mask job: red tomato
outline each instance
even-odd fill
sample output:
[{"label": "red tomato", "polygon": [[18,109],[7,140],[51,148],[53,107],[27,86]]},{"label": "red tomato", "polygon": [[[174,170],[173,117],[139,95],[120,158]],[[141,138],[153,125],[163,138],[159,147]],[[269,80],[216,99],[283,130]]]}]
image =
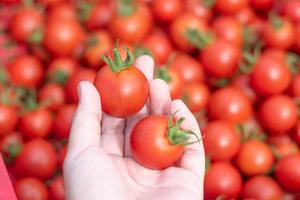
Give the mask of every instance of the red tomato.
[{"label": "red tomato", "polygon": [[58,58],[52,60],[48,67],[47,74],[48,78],[55,83],[64,84],[68,81],[69,77],[71,77],[79,67],[79,65],[74,59],[70,58]]},{"label": "red tomato", "polygon": [[209,100],[210,94],[208,87],[203,83],[191,83],[185,87],[183,94],[183,99],[184,101],[187,105],[191,112],[198,112],[206,108],[207,105]]},{"label": "red tomato", "polygon": [[285,3],[284,9],[283,11],[285,16],[294,22],[295,22],[299,23],[300,21],[300,1],[298,0],[290,0]]},{"label": "red tomato", "polygon": [[204,184],[204,199],[207,200],[211,200],[215,199],[219,196],[224,196],[226,200],[227,199],[238,198],[240,191],[242,187],[242,178],[240,174],[230,163],[224,162],[216,162],[211,165],[205,175]]},{"label": "red tomato", "polygon": [[201,19],[207,21],[211,18],[213,13],[212,14],[211,8],[213,7],[214,3],[214,1],[196,0],[185,0],[185,8],[188,13],[191,13]]},{"label": "red tomato", "polygon": [[15,164],[15,172],[18,176],[25,177],[33,177],[37,178],[41,180],[45,180],[53,176],[55,172],[56,168],[56,154],[54,149],[51,144],[45,140],[41,139],[34,139],[24,144],[22,151],[17,158]]},{"label": "red tomato", "polygon": [[109,65],[104,66],[97,74],[94,83],[96,87],[101,95],[101,99],[102,107],[103,111],[107,114],[116,117],[125,118],[130,116],[136,113],[144,106],[149,94],[149,89],[148,82],[144,74],[138,69],[133,65],[133,57],[131,53],[127,50],[128,56],[123,62],[120,56],[117,46],[114,50],[114,54],[119,56],[113,59],[107,57],[105,62]]},{"label": "red tomato", "polygon": [[239,152],[237,156],[237,164],[240,170],[244,175],[249,176],[264,174],[270,171],[273,163],[274,159],[272,152],[269,146],[265,143],[258,140],[249,140],[242,144]]},{"label": "red tomato", "polygon": [[262,53],[261,57],[265,58],[266,57],[272,59],[270,60],[275,60],[281,63],[286,63],[286,59],[287,53],[284,49],[274,48],[268,48],[266,49],[262,52]]},{"label": "red tomato", "polygon": [[248,0],[217,0],[216,2],[216,6],[218,10],[219,11],[223,14],[232,14],[236,13],[242,9],[247,6],[248,2]]},{"label": "red tomato", "polygon": [[36,110],[28,112],[21,118],[19,126],[21,132],[24,136],[25,138],[30,139],[38,137],[43,137],[43,138],[47,137],[50,133],[52,127],[53,121],[52,115],[50,111],[46,109],[41,108]]},{"label": "red tomato", "polygon": [[207,32],[207,25],[205,21],[199,20],[199,18],[189,13],[184,13],[175,18],[171,24],[170,31],[170,35],[174,43],[182,50],[189,52],[193,51],[195,48],[195,44],[192,44],[191,38],[189,38],[188,33],[191,30],[193,30],[201,32]]},{"label": "red tomato", "polygon": [[183,2],[180,0],[153,0],[152,4],[153,8],[153,12],[157,19],[161,22],[168,22],[172,20],[178,15],[182,12],[183,8]]},{"label": "red tomato", "polygon": [[204,76],[205,76],[202,65],[195,59],[189,55],[187,54],[181,54],[177,56],[176,56],[174,60],[172,61],[170,65],[170,69],[172,69],[177,70],[180,74],[183,80],[186,84],[196,82],[200,82],[204,81]]},{"label": "red tomato", "polygon": [[243,28],[241,24],[238,20],[233,17],[226,16],[222,16],[215,19],[212,26],[218,38],[223,39],[232,44],[236,45],[237,47],[241,47],[241,46],[243,42]]},{"label": "red tomato", "polygon": [[250,99],[252,103],[256,103],[258,100],[258,96],[252,87],[251,88],[250,81],[250,76],[246,74],[241,74],[237,76],[231,81],[231,86],[233,86],[239,89],[240,89],[241,92]]},{"label": "red tomato", "polygon": [[293,192],[299,192],[300,190],[300,167],[299,169],[300,163],[300,154],[296,154],[298,155],[292,155],[285,157],[278,162],[275,169],[275,174],[276,178],[280,184],[286,191]]},{"label": "red tomato", "polygon": [[132,43],[139,42],[148,34],[152,27],[152,18],[150,10],[148,7],[142,4],[138,4],[136,5],[132,5],[135,7],[134,11],[128,14],[129,13],[116,13],[116,14],[113,18],[110,24],[110,29],[111,33],[116,37],[114,38],[118,38],[123,41],[126,42]]},{"label": "red tomato", "polygon": [[294,76],[293,83],[292,81],[291,88],[291,92],[294,98],[295,97],[300,97],[300,74],[296,74],[298,75]]},{"label": "red tomato", "polygon": [[60,148],[57,157],[58,155],[58,163],[59,169],[62,169],[63,167],[63,165],[67,151],[67,145],[64,145],[64,146]]},{"label": "red tomato", "polygon": [[90,29],[96,30],[97,29],[108,26],[111,21],[113,16],[111,7],[110,2],[108,2],[106,3],[98,4],[93,7],[91,13],[88,18],[86,24],[86,26]]},{"label": "red tomato", "polygon": [[96,75],[95,71],[91,69],[81,68],[82,69],[78,69],[70,78],[67,83],[66,88],[66,92],[67,100],[71,103],[77,103],[79,99],[78,98],[77,89],[79,82],[84,81],[94,82]]},{"label": "red tomato", "polygon": [[87,64],[97,70],[99,70],[104,64],[104,63],[101,58],[101,55],[103,55],[109,51],[113,46],[112,38],[110,36],[108,32],[104,31],[97,31],[90,34],[86,41],[86,48],[84,53]]},{"label": "red tomato", "polygon": [[154,31],[146,37],[142,44],[142,48],[143,47],[150,51],[156,63],[156,64],[160,65],[165,63],[171,54],[173,50],[172,44],[166,34],[160,30],[156,30]]},{"label": "red tomato", "polygon": [[277,136],[270,136],[268,139],[269,142],[272,146],[273,153],[276,157],[276,158],[280,159],[286,156],[296,154],[300,151],[299,150],[297,144],[298,143],[293,142],[291,138],[287,135],[281,135]]},{"label": "red tomato", "polygon": [[53,180],[52,181],[49,188],[49,195],[51,200],[65,200],[65,195],[64,184],[62,176],[59,176],[57,177]]},{"label": "red tomato", "polygon": [[251,74],[251,84],[253,87],[259,94],[264,95],[268,95],[281,93],[289,87],[291,80],[291,74],[288,68],[285,64],[278,61],[269,57],[263,57],[258,60],[259,61],[255,64],[253,72]]},{"label": "red tomato", "polygon": [[270,21],[264,27],[264,41],[265,41],[267,45],[274,47],[283,49],[287,49],[292,46],[295,42],[296,38],[296,33],[294,27],[292,23],[286,19],[277,18],[275,19],[270,19]]},{"label": "red tomato", "polygon": [[164,80],[168,85],[169,86],[170,94],[172,99],[176,99],[181,98],[183,91],[184,87],[184,83],[182,78],[178,71],[176,70],[177,69],[164,67],[162,68],[157,69],[157,78]]},{"label": "red tomato", "polygon": [[283,196],[283,191],[274,179],[270,177],[260,175],[262,176],[256,176],[251,178],[246,181],[243,187],[242,194],[243,199],[248,198],[252,198],[262,200],[282,200]]},{"label": "red tomato", "polygon": [[202,129],[204,148],[205,148],[206,156],[207,156],[214,161],[228,161],[232,159],[234,155],[235,156],[239,149],[240,138],[234,127],[229,123],[228,122],[219,120],[220,121],[214,121],[209,123]]},{"label": "red tomato", "polygon": [[54,121],[53,131],[55,136],[59,139],[68,138],[70,132],[72,120],[76,110],[76,105],[74,104],[68,104],[70,105],[65,105],[60,108],[57,113],[56,117]]},{"label": "red tomato", "polygon": [[205,47],[199,55],[199,58],[203,64],[204,70],[210,75],[218,78],[222,78],[227,77],[233,74],[236,70],[237,69],[240,57],[240,52],[239,48],[232,44],[224,40],[220,39],[219,39]]},{"label": "red tomato", "polygon": [[21,42],[30,42],[34,40],[35,39],[33,33],[34,35],[37,31],[41,31],[43,27],[44,19],[42,14],[36,9],[32,7],[26,7],[22,9],[14,16],[14,17],[11,24],[10,30],[13,37],[17,40]]},{"label": "red tomato", "polygon": [[14,61],[10,64],[9,69],[9,73],[11,81],[15,84],[20,86],[27,87],[34,87],[38,86],[41,82],[44,74],[42,65],[36,57],[28,55],[24,55],[14,59]]},{"label": "red tomato", "polygon": [[25,178],[17,181],[15,187],[16,194],[19,200],[47,200],[48,198],[48,192],[46,186],[39,180],[35,178]]},{"label": "red tomato", "polygon": [[55,19],[56,20],[51,20],[47,22],[44,38],[44,42],[45,46],[52,54],[60,56],[70,56],[76,54],[84,38],[84,33],[80,25],[77,21],[73,20]]},{"label": "red tomato", "polygon": [[220,89],[213,93],[210,99],[208,107],[208,112],[209,116],[213,119],[218,119],[225,120],[229,121],[233,123],[239,123],[245,121],[251,117],[252,113],[252,106],[250,101],[240,90],[233,87],[227,87]]},{"label": "red tomato", "polygon": [[50,83],[45,85],[40,89],[39,94],[39,101],[41,102],[45,102],[47,105],[47,107],[53,110],[57,110],[60,107],[65,103],[65,92],[63,87],[55,83]]},{"label": "red tomato", "polygon": [[268,9],[272,8],[273,4],[274,4],[274,0],[250,0],[251,6],[258,10],[263,11],[270,10]]},{"label": "red tomato", "polygon": [[15,106],[2,104],[0,102],[0,136],[10,133],[14,128],[17,123],[18,119],[18,117],[17,110]]},{"label": "red tomato", "polygon": [[300,121],[299,118],[294,128],[292,129],[291,134],[292,137],[294,141],[298,143],[299,146],[300,144]]},{"label": "red tomato", "polygon": [[11,164],[19,154],[20,153],[22,148],[22,143],[23,145],[21,134],[17,133],[18,132],[14,132],[6,135],[1,139],[0,146],[1,155],[2,155],[4,160],[6,163],[7,164]]},{"label": "red tomato", "polygon": [[247,6],[245,7],[238,12],[237,12],[235,16],[238,21],[242,24],[244,25],[248,25],[252,23],[254,20],[256,16],[254,12],[250,7]]},{"label": "red tomato", "polygon": [[297,119],[297,108],[296,106],[290,97],[283,95],[274,95],[263,102],[259,109],[259,115],[260,121],[264,128],[270,131],[269,133],[283,133],[287,131],[293,127],[296,123]]},{"label": "red tomato", "polygon": [[76,12],[75,7],[71,4],[66,3],[62,3],[62,4],[57,5],[51,8],[48,14],[48,21],[60,19],[58,20],[77,20]]},{"label": "red tomato", "polygon": [[177,144],[173,143],[177,137],[171,134],[186,134],[178,126],[176,129],[176,125],[180,126],[180,122],[178,121],[175,126],[174,123],[170,126],[169,121],[170,120],[167,116],[155,115],[151,115],[144,118],[137,123],[134,127],[131,133],[130,138],[130,144],[133,156],[136,161],[142,165],[149,168],[154,169],[163,169],[171,166],[177,162],[183,153],[184,149],[184,143],[187,141],[181,141]]},{"label": "red tomato", "polygon": [[56,5],[65,1],[66,0],[38,0],[38,2],[46,6],[52,6]]}]

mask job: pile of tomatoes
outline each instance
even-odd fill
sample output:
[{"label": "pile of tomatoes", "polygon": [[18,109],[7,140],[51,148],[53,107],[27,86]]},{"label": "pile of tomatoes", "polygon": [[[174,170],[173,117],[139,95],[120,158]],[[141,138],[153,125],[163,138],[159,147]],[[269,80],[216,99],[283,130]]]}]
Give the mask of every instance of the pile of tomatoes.
[{"label": "pile of tomatoes", "polygon": [[300,0],[76,0],[1,0],[0,5],[0,150],[5,161],[17,194],[20,199],[47,199],[60,200],[64,199],[62,168],[70,127],[78,99],[77,92],[77,84],[83,80],[93,82],[97,73],[105,64],[101,58],[102,55],[112,51],[115,39],[119,39],[120,46],[126,45],[137,56],[148,54],[154,58],[156,67],[155,76],[167,82],[173,99],[182,99],[194,114],[201,128],[206,155],[207,167],[205,176],[204,195],[205,199],[250,199],[265,200],[300,199],[300,122],[299,118],[300,88],[299,58],[300,46]]}]

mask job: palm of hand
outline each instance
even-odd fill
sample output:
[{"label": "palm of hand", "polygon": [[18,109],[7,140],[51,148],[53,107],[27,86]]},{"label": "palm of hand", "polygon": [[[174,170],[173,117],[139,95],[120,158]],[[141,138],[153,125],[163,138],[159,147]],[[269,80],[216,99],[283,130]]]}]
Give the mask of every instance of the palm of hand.
[{"label": "palm of hand", "polygon": [[[193,131],[198,134],[201,134],[196,121],[188,110],[181,101],[176,100],[171,103],[168,87],[165,83],[159,80],[155,80],[150,82],[150,103],[146,106],[136,115],[128,119],[119,119],[106,116],[100,116],[100,99],[95,88],[91,84],[87,83],[81,84],[81,95],[79,107],[73,123],[71,132],[68,152],[64,166],[64,174],[65,178],[66,192],[68,199],[87,199],[91,200],[96,199],[141,199],[145,200],[150,199],[201,199],[203,194],[204,158],[204,154],[203,147],[198,144],[188,147],[177,167],[171,167],[164,170],[154,170],[148,169],[140,165],[132,159],[128,141],[130,132],[135,123],[148,114],[169,114],[178,111],[177,116],[186,118],[185,122],[182,126]],[[142,57],[138,60],[145,68],[139,67],[138,62],[137,65],[145,74],[150,81],[152,78],[153,62],[149,61],[149,57]],[[100,120],[102,117],[102,122],[100,127]]]}]

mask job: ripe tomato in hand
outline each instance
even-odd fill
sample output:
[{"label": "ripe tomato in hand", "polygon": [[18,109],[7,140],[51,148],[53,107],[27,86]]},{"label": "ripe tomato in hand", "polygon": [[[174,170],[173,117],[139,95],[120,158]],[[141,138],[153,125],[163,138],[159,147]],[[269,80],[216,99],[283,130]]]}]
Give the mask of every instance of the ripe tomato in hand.
[{"label": "ripe tomato in hand", "polygon": [[263,200],[282,200],[283,196],[283,192],[279,185],[278,184],[273,178],[266,176],[261,175],[259,176],[255,176],[247,180],[244,184],[242,192],[242,197],[245,199],[250,199],[248,198]]},{"label": "ripe tomato in hand", "polygon": [[16,182],[15,187],[16,194],[19,200],[47,200],[48,198],[48,192],[46,187],[43,182],[35,178],[23,178],[25,179],[21,179]]},{"label": "ripe tomato in hand", "polygon": [[58,111],[56,117],[54,121],[53,130],[55,136],[59,139],[67,139],[69,135],[71,127],[72,120],[76,110],[76,105],[74,104],[69,104],[61,107]]},{"label": "ripe tomato in hand", "polygon": [[36,57],[29,55],[23,55],[19,57],[14,59],[14,61],[10,64],[9,69],[9,73],[11,81],[15,84],[19,86],[26,87],[36,87],[41,83],[44,73],[43,68],[40,62]]},{"label": "ripe tomato in hand", "polygon": [[261,105],[258,113],[260,121],[263,127],[268,130],[270,134],[275,133],[273,134],[278,134],[283,133],[287,131],[293,127],[296,124],[297,120],[297,108],[295,104],[291,98],[287,96],[283,95],[275,95],[265,100]]},{"label": "ripe tomato in hand", "polygon": [[124,6],[129,6],[134,9],[128,12],[128,10],[122,8],[124,8],[122,4],[121,4],[119,8],[112,20],[110,24],[110,29],[111,33],[116,37],[114,38],[119,38],[121,41],[131,43],[139,42],[148,34],[152,27],[152,18],[151,13],[149,8],[142,3],[138,4],[140,3],[134,4],[136,3],[130,3],[130,5],[126,5]]},{"label": "ripe tomato in hand", "polygon": [[0,136],[10,133],[14,128],[18,120],[18,116],[16,107],[11,105],[1,104],[0,102]]},{"label": "ripe tomato in hand", "polygon": [[51,200],[65,200],[65,193],[63,180],[62,176],[58,176],[52,180],[52,181],[49,188],[49,195]]},{"label": "ripe tomato in hand", "polygon": [[237,156],[237,164],[240,170],[244,175],[249,176],[264,174],[270,171],[274,160],[274,157],[272,153],[271,149],[266,143],[256,140],[249,140],[242,144],[239,152]]},{"label": "ripe tomato in hand", "polygon": [[210,165],[205,175],[204,182],[204,199],[207,200],[211,200],[215,199],[219,196],[224,196],[226,200],[227,199],[238,198],[240,191],[242,187],[242,178],[238,170],[235,169],[230,163],[224,162],[217,162]]},{"label": "ripe tomato in hand", "polygon": [[15,164],[15,172],[17,176],[24,177],[33,177],[37,178],[41,180],[45,180],[53,176],[55,172],[57,160],[56,159],[56,153],[54,149],[50,143],[43,139],[34,139],[26,143],[25,143],[21,152],[17,158]]},{"label": "ripe tomato in hand", "polygon": [[92,69],[85,68],[81,68],[76,71],[75,72],[69,79],[66,86],[66,94],[68,102],[72,103],[76,103],[79,101],[77,88],[79,83],[79,82],[84,81],[94,82],[96,76],[96,72]]},{"label": "ripe tomato in hand", "polygon": [[300,190],[300,167],[299,169],[300,163],[300,154],[295,154],[297,155],[293,155],[287,156],[281,159],[277,164],[275,170],[275,175],[280,184],[286,191],[293,192],[299,192]]},{"label": "ripe tomato in hand", "polygon": [[175,124],[173,117],[169,117],[160,115],[151,115],[144,118],[137,123],[132,130],[130,137],[130,145],[133,156],[136,161],[140,164],[148,168],[153,169],[164,169],[171,166],[177,162],[182,155],[184,150],[184,146],[188,144],[189,137],[192,133],[190,131],[182,130],[180,126],[184,119],[184,118],[179,119]]},{"label": "ripe tomato in hand", "polygon": [[215,161],[228,161],[235,156],[239,149],[240,143],[240,138],[233,125],[228,122],[219,120],[220,121],[214,121],[209,123],[202,129],[204,148],[205,148],[206,156],[212,160]]},{"label": "ripe tomato in hand", "polygon": [[47,109],[40,108],[35,110],[27,112],[24,116],[21,117],[20,121],[19,128],[21,132],[26,139],[30,139],[38,137],[43,137],[43,138],[47,137],[50,133],[52,127],[53,121],[52,115],[50,111]]},{"label": "ripe tomato in hand", "polygon": [[205,109],[209,101],[210,93],[210,92],[207,86],[203,83],[191,83],[185,87],[183,94],[183,100],[191,111],[194,112],[198,112],[202,110],[203,109]]},{"label": "ripe tomato in hand", "polygon": [[208,115],[209,115],[211,119],[216,119],[225,120],[229,121],[233,123],[238,123],[243,122],[247,120],[251,117],[252,113],[252,106],[250,101],[240,90],[233,87],[226,87],[216,91],[216,92],[212,94],[209,102],[208,109]]},{"label": "ripe tomato in hand", "polygon": [[127,53],[127,57],[123,62],[116,45],[113,51],[114,51],[114,60],[110,57],[102,57],[107,64],[97,74],[95,79],[94,84],[98,90],[101,96],[102,110],[107,114],[115,117],[124,118],[128,117],[138,112],[145,104],[149,94],[149,89],[148,82],[144,74],[138,69],[133,65],[134,60],[131,52],[126,48]]}]

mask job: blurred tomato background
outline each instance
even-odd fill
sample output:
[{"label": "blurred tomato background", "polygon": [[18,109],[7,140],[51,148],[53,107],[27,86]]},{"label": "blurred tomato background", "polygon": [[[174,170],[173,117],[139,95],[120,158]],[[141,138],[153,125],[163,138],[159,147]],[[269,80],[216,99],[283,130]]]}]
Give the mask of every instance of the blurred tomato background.
[{"label": "blurred tomato background", "polygon": [[106,64],[101,60],[101,55],[111,52],[115,41],[119,39],[119,46],[126,45],[137,56],[147,54],[154,58],[156,67],[155,76],[167,82],[173,99],[182,99],[195,115],[201,128],[206,155],[206,170],[204,190],[204,199],[300,200],[300,122],[299,118],[300,90],[299,56],[300,48],[300,0],[22,0],[0,0],[0,150],[5,161],[18,198],[24,200],[65,200],[62,173],[62,165],[66,151],[70,127],[78,99],[77,94],[77,84],[83,80],[93,82],[97,71]]}]

